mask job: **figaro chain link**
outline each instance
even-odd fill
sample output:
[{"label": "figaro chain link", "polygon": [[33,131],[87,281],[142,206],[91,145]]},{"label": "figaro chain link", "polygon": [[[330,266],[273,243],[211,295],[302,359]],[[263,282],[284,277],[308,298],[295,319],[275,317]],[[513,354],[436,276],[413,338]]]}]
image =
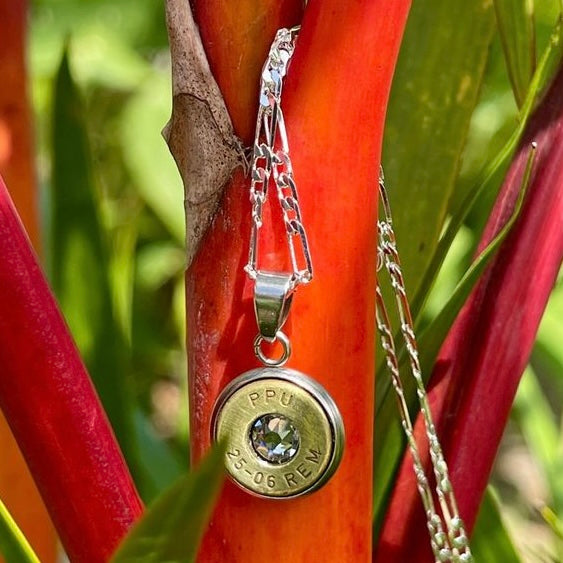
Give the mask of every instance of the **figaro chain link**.
[{"label": "figaro chain link", "polygon": [[282,212],[287,236],[288,246],[293,272],[290,284],[291,292],[297,285],[311,282],[313,275],[313,270],[306,233],[302,221],[296,183],[294,178],[281,102],[282,86],[294,50],[299,27],[289,29],[285,28],[278,30],[261,74],[259,105],[251,165],[251,177],[250,198],[252,205],[252,223],[248,263],[244,269],[252,279],[256,279],[258,272],[259,232],[263,225],[263,208],[268,196],[268,188],[272,179],[275,186]]},{"label": "figaro chain link", "polygon": [[[427,526],[436,563],[473,563],[464,524],[460,517],[448,470],[437,435],[422,377],[415,333],[398,254],[389,203],[381,168],[379,182],[379,190],[384,216],[378,223],[378,270],[385,266],[391,281],[409,361],[411,374],[415,380],[436,483],[435,490],[442,517],[438,511],[417,443],[404,392],[390,320],[379,285],[376,291],[376,320],[392,381],[398,400],[402,424],[413,459],[414,470],[427,519]],[[263,225],[263,207],[267,200],[270,181],[275,186],[286,230],[289,253],[293,270],[289,284],[289,291],[312,280],[313,270],[306,232],[302,220],[296,183],[294,178],[281,102],[283,79],[286,75],[300,27],[278,29],[261,74],[259,105],[250,171],[251,175],[250,198],[252,205],[252,222],[248,262],[244,269],[252,280],[257,280],[262,274],[258,266],[259,232]]]},{"label": "figaro chain link", "polygon": [[407,296],[394,233],[390,206],[384,182],[383,170],[380,168],[379,185],[380,200],[383,208],[383,217],[378,223],[378,270],[385,266],[388,273],[395,298],[401,327],[401,331],[406,347],[411,373],[416,383],[417,395],[429,445],[429,451],[436,484],[435,490],[443,518],[439,514],[435,506],[432,490],[427,477],[415,437],[400,375],[399,364],[389,317],[379,284],[376,291],[376,319],[386,360],[394,389],[397,395],[402,424],[413,460],[414,469],[418,488],[426,514],[432,549],[437,563],[445,562],[468,563],[473,561],[464,524],[460,517],[447,466],[433,420],[422,376],[413,321]]}]

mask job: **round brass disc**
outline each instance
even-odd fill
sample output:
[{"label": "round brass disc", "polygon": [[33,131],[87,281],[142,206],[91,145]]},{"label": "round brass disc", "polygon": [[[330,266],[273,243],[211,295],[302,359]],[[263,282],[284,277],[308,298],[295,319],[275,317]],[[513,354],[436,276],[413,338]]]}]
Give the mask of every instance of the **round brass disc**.
[{"label": "round brass disc", "polygon": [[[332,475],[340,462],[344,441],[344,430],[341,416],[334,402],[323,387],[312,379],[294,370],[283,368],[260,368],[241,375],[227,386],[218,399],[214,409],[212,425],[213,439],[227,442],[226,467],[229,476],[242,488],[255,495],[271,498],[291,498],[311,492],[322,486]],[[269,461],[259,454],[253,441],[252,432],[258,419],[272,419],[265,415],[281,415],[281,419],[291,422],[290,427],[296,431],[297,448],[292,442],[291,454],[281,461]]]}]

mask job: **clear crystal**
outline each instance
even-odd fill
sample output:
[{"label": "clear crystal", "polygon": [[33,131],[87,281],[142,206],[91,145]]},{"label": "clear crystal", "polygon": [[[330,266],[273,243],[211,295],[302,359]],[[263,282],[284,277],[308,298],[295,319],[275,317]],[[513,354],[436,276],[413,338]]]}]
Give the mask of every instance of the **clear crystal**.
[{"label": "clear crystal", "polygon": [[298,431],[294,426],[290,419],[280,414],[267,414],[258,418],[253,424],[250,435],[251,442],[258,455],[270,463],[281,464],[287,462],[293,458],[297,452],[300,440]]}]

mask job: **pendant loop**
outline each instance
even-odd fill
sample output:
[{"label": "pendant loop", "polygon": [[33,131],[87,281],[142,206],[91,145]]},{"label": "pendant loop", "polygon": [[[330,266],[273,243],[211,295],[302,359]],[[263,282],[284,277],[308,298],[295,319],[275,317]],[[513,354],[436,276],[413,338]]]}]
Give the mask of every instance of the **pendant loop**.
[{"label": "pendant loop", "polygon": [[272,343],[276,338],[278,333],[287,319],[292,300],[292,286],[293,276],[290,274],[280,274],[258,271],[256,275],[254,300],[255,312],[260,335],[265,340]]},{"label": "pendant loop", "polygon": [[267,340],[260,334],[258,334],[254,342],[254,350],[255,354],[260,361],[267,366],[272,367],[282,367],[287,361],[291,354],[291,346],[288,338],[281,330],[278,331],[273,339],[266,341],[272,342],[279,341],[283,349],[282,355],[278,358],[268,358],[261,349],[261,345],[264,340]]}]

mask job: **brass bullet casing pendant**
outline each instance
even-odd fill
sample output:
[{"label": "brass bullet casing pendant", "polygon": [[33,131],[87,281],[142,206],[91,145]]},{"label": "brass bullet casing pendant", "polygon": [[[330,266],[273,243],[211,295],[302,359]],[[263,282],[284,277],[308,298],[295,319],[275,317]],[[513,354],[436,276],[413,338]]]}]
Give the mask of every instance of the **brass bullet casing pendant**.
[{"label": "brass bullet casing pendant", "polygon": [[226,470],[233,481],[246,491],[257,496],[278,499],[289,499],[315,491],[327,482],[339,465],[344,447],[344,432],[343,421],[336,405],[324,388],[311,378],[295,370],[276,367],[255,369],[241,375],[230,383],[223,391],[216,402],[212,422],[212,431],[214,440],[224,440],[227,444],[225,459]]}]

